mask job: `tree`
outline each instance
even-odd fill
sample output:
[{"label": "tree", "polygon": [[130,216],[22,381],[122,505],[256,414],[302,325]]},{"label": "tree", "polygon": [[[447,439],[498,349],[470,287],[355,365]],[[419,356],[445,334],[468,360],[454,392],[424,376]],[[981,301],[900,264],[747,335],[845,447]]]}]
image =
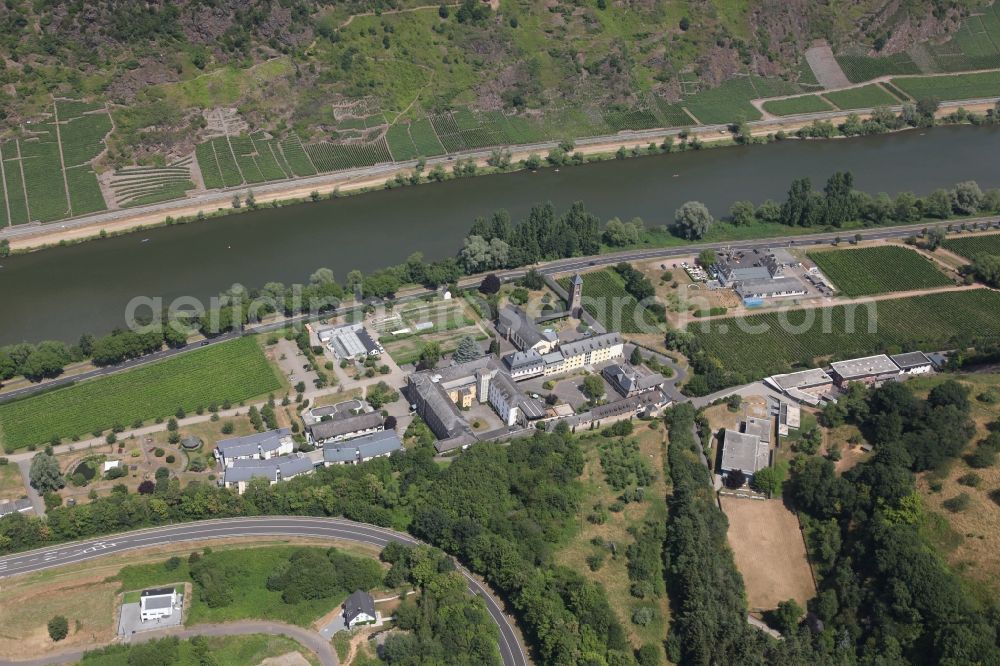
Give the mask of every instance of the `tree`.
[{"label": "tree", "polygon": [[923,199],[923,209],[926,216],[941,219],[948,219],[951,214],[951,199],[948,191],[941,189],[936,189]]},{"label": "tree", "polygon": [[419,356],[419,366],[425,369],[434,368],[440,360],[442,355],[442,350],[440,344],[434,340],[425,344],[422,349]]},{"label": "tree", "polygon": [[30,484],[42,494],[60,489],[65,486],[65,480],[62,475],[56,457],[47,453],[43,452],[37,454],[32,460],[29,472]]},{"label": "tree", "polygon": [[946,232],[939,227],[933,227],[928,232],[926,238],[926,245],[928,249],[933,251],[941,247],[946,237]]},{"label": "tree", "polygon": [[466,335],[461,340],[456,350],[453,355],[453,360],[459,363],[462,363],[473,360],[482,356],[482,351],[479,346],[474,337],[470,335]]},{"label": "tree", "polygon": [[755,209],[754,205],[751,201],[741,200],[734,203],[731,207],[729,213],[729,220],[733,225],[740,226],[746,226],[752,224],[755,220]]},{"label": "tree", "polygon": [[970,215],[975,214],[979,210],[983,197],[983,193],[979,186],[975,181],[970,180],[957,183],[954,190],[951,193],[951,205],[953,210],[959,214]]},{"label": "tree", "polygon": [[505,241],[499,238],[493,238],[488,241],[483,237],[476,235],[470,235],[464,241],[464,246],[459,255],[459,260],[469,273],[472,273],[506,267],[510,260],[510,245]]},{"label": "tree", "polygon": [[977,279],[990,286],[996,288],[1000,287],[1000,256],[996,255],[991,255],[982,254],[977,255],[973,263],[973,272]]},{"label": "tree", "polygon": [[57,615],[50,619],[47,624],[47,627],[49,635],[52,640],[57,642],[63,640],[68,636],[69,626],[67,618],[61,615]]},{"label": "tree", "polygon": [[542,160],[538,154],[532,153],[529,157],[525,159],[524,163],[526,167],[530,170],[534,171],[538,170],[541,166]]},{"label": "tree", "polygon": [[777,609],[771,613],[770,619],[775,628],[784,635],[788,636],[794,633],[800,619],[803,615],[804,611],[794,599],[790,599],[778,603]]},{"label": "tree", "polygon": [[716,263],[717,259],[716,252],[711,249],[705,249],[700,252],[697,259],[698,264],[704,268],[707,269]]},{"label": "tree", "polygon": [[480,292],[487,295],[499,293],[501,285],[501,280],[496,274],[490,273],[484,277],[479,287]]},{"label": "tree", "polygon": [[690,240],[696,240],[702,238],[708,231],[714,220],[708,209],[703,203],[695,201],[689,201],[676,210],[672,230],[675,235]]},{"label": "tree", "polygon": [[0,258],[4,258],[10,256],[10,244],[8,239],[2,239],[0,242]]},{"label": "tree", "polygon": [[630,364],[634,366],[642,365],[643,359],[640,348],[637,345],[633,350],[630,356]]},{"label": "tree", "polygon": [[599,375],[593,374],[588,374],[582,381],[581,391],[590,401],[595,402],[605,395],[605,390],[604,384]]},{"label": "tree", "polygon": [[766,494],[770,497],[780,496],[785,476],[785,471],[783,467],[777,465],[772,467],[767,467],[757,471],[753,476],[751,483],[754,490]]},{"label": "tree", "polygon": [[845,223],[855,218],[858,212],[856,201],[853,195],[853,175],[849,172],[835,172],[828,180],[824,189],[825,201],[825,219],[826,223],[836,227],[841,227]]},{"label": "tree", "polygon": [[137,492],[142,495],[150,495],[154,493],[155,487],[155,483],[151,480],[144,480],[138,485]]},{"label": "tree", "polygon": [[934,97],[925,97],[917,100],[916,105],[916,112],[925,119],[933,119],[933,118],[940,106],[940,102],[938,98]]}]

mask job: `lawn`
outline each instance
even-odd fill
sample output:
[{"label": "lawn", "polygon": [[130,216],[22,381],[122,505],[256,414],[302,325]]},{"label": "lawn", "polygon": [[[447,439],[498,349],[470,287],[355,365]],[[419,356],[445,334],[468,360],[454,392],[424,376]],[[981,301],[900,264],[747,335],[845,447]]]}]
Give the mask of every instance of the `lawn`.
[{"label": "lawn", "polygon": [[894,246],[886,246],[858,249],[835,250],[809,253],[809,257],[845,296],[851,297],[948,286],[954,283],[936,268],[932,261],[912,250]]},{"label": "lawn", "polygon": [[[221,637],[217,636],[205,637],[214,665],[219,666],[245,666],[249,664],[259,664],[266,659],[296,652],[306,657],[310,663],[318,663],[312,652],[304,648],[295,641],[284,636],[274,636],[263,634],[250,635]],[[82,666],[130,666],[133,662],[128,658],[133,649],[126,645],[116,645],[104,650],[95,651],[79,662]],[[191,640],[183,640],[178,643],[176,659],[170,663],[179,666],[202,666],[205,662],[200,659],[193,649]]]},{"label": "lawn", "polygon": [[[303,548],[295,546],[280,546],[216,551],[204,556],[213,558],[221,569],[232,573],[232,580],[239,583],[231,586],[232,600],[229,604],[212,608],[201,599],[201,587],[195,582],[187,619],[188,625],[209,622],[223,622],[244,619],[270,619],[305,627],[335,608],[346,598],[348,592],[327,598],[302,600],[296,603],[285,603],[280,591],[267,589],[267,578],[282,567],[292,553]],[[180,564],[174,569],[167,569],[164,562],[127,566],[114,578],[121,583],[122,590],[142,589],[191,579],[187,558],[180,558]],[[325,553],[327,548],[315,548]]]},{"label": "lawn", "polygon": [[829,111],[834,108],[818,95],[807,95],[804,96],[764,102],[763,106],[764,110],[772,114],[780,116]]},{"label": "lawn", "polygon": [[1000,234],[989,234],[987,235],[973,236],[962,238],[953,238],[945,240],[943,244],[944,248],[961,256],[971,260],[975,258],[977,254],[1000,255]]},{"label": "lawn", "polygon": [[824,97],[839,108],[845,110],[864,108],[871,108],[877,106],[891,106],[899,103],[897,99],[878,84],[871,84],[862,87],[824,93]]},{"label": "lawn", "polygon": [[15,464],[9,463],[0,465],[0,501],[18,499],[26,495],[26,491],[19,467]]},{"label": "lawn", "polygon": [[181,406],[188,412],[227,400],[235,404],[250,398],[264,395],[281,387],[280,381],[254,338],[243,338],[186,353],[161,362],[0,405],[0,442],[8,451],[49,441],[53,436],[68,438],[108,429],[117,424],[127,426],[135,422],[171,415]]},{"label": "lawn", "polygon": [[936,97],[942,100],[961,100],[1000,95],[1000,71],[965,74],[958,74],[924,77],[897,77],[892,79],[893,84],[915,99],[927,97]]},{"label": "lawn", "polygon": [[729,317],[689,325],[688,330],[693,333],[709,356],[719,360],[723,368],[749,380],[788,370],[795,364],[835,355],[845,358],[879,352],[891,347],[922,349],[928,351],[950,347],[958,337],[1000,339],[1000,293],[985,288],[879,301],[875,303],[776,313],[763,313],[742,318],[744,325],[735,326]]},{"label": "lawn", "polygon": [[[651,313],[640,305],[625,289],[622,278],[610,268],[582,275],[584,282],[582,295],[584,309],[599,321],[606,330],[624,333],[646,333],[656,329],[659,325]],[[559,281],[564,287],[568,287],[568,277]]]}]

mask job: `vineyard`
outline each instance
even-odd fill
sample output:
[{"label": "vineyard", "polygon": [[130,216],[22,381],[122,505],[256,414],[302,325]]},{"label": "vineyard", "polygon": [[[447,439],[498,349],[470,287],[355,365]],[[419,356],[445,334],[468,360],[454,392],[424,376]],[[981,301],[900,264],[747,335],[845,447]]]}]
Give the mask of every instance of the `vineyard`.
[{"label": "vineyard", "polygon": [[927,77],[900,77],[891,79],[893,84],[915,99],[932,96],[936,97],[942,100],[957,100],[996,96],[1000,96],[1000,71],[965,74],[958,74]]},{"label": "vineyard", "polygon": [[899,100],[876,83],[860,87],[825,93],[824,97],[839,108],[845,110],[865,108],[872,108],[876,106],[889,106],[899,104]]},{"label": "vineyard", "polygon": [[845,296],[854,297],[876,294],[949,286],[954,283],[936,268],[930,260],[912,250],[894,246],[812,252],[808,256]]},{"label": "vineyard", "polygon": [[7,451],[50,441],[53,437],[72,438],[173,414],[179,407],[189,412],[228,400],[233,404],[278,390],[282,385],[254,338],[243,338],[182,354],[176,358],[0,405],[0,442]]},{"label": "vineyard", "polygon": [[837,56],[836,59],[850,82],[858,83],[884,76],[893,75],[920,74],[920,70],[916,63],[905,53],[901,53],[885,58],[877,58],[860,55],[845,55]]},{"label": "vineyard", "polygon": [[116,171],[109,182],[119,206],[128,207],[155,203],[183,197],[187,191],[196,187],[191,179],[191,156],[164,167],[127,167]]},{"label": "vineyard", "polygon": [[[609,269],[583,274],[583,307],[609,331],[617,331],[627,334],[646,333],[660,329],[656,319],[625,290],[622,279]],[[559,281],[563,287],[568,289],[569,283],[568,277]]]},{"label": "vineyard", "polygon": [[703,124],[719,124],[760,119],[761,114],[749,101],[760,97],[749,76],[728,80],[720,86],[686,97],[681,104]]},{"label": "vineyard", "polygon": [[766,313],[743,318],[744,326],[733,325],[731,319],[720,319],[690,325],[688,330],[695,335],[708,355],[718,360],[725,369],[749,379],[787,371],[797,364],[813,364],[816,360],[830,357],[847,358],[885,351],[891,348],[933,350],[952,347],[956,340],[974,338],[1000,340],[1000,292],[984,289],[943,293],[787,313]]},{"label": "vineyard", "polygon": [[774,115],[781,116],[829,111],[833,110],[833,107],[818,95],[813,94],[799,97],[768,101],[763,103],[764,110]]},{"label": "vineyard", "polygon": [[351,168],[372,166],[376,164],[391,162],[388,146],[384,138],[371,143],[337,144],[326,143],[312,144],[305,146],[305,151],[318,171],[325,172]]},{"label": "vineyard", "polygon": [[1000,234],[985,235],[962,238],[955,238],[946,240],[943,244],[944,248],[972,261],[979,254],[995,255],[1000,256]]}]

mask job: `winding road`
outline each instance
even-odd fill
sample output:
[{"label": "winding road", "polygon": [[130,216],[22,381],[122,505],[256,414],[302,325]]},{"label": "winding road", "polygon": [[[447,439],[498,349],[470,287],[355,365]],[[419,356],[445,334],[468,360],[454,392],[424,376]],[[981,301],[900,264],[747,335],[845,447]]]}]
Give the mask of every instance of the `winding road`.
[{"label": "winding road", "polygon": [[[241,537],[293,537],[343,540],[381,547],[393,542],[415,545],[422,543],[407,535],[393,530],[337,518],[289,517],[234,518],[200,521],[139,530],[54,546],[0,558],[0,579],[86,561],[100,557],[135,550],[188,542]],[[484,598],[489,614],[499,628],[499,649],[504,666],[528,666],[529,662],[512,619],[505,614],[502,604],[487,587],[462,566],[457,569],[466,578],[470,592]],[[20,662],[0,660],[0,666],[24,666],[28,664],[59,663],[57,655],[43,662]]]}]

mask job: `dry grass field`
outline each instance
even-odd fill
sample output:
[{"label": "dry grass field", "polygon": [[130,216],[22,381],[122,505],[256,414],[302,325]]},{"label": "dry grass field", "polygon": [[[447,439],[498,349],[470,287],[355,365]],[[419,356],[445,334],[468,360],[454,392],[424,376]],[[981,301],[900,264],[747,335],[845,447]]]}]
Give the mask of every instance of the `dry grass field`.
[{"label": "dry grass field", "polygon": [[720,501],[729,521],[728,539],[737,565],[745,581],[748,603],[751,611],[775,609],[779,602],[793,598],[804,608],[808,599],[815,595],[813,580],[806,557],[805,547],[796,516],[779,500],[752,500],[722,496]]},{"label": "dry grass field", "polygon": [[20,470],[16,464],[10,463],[4,465],[0,465],[0,501],[16,499],[23,497],[26,492]]}]

